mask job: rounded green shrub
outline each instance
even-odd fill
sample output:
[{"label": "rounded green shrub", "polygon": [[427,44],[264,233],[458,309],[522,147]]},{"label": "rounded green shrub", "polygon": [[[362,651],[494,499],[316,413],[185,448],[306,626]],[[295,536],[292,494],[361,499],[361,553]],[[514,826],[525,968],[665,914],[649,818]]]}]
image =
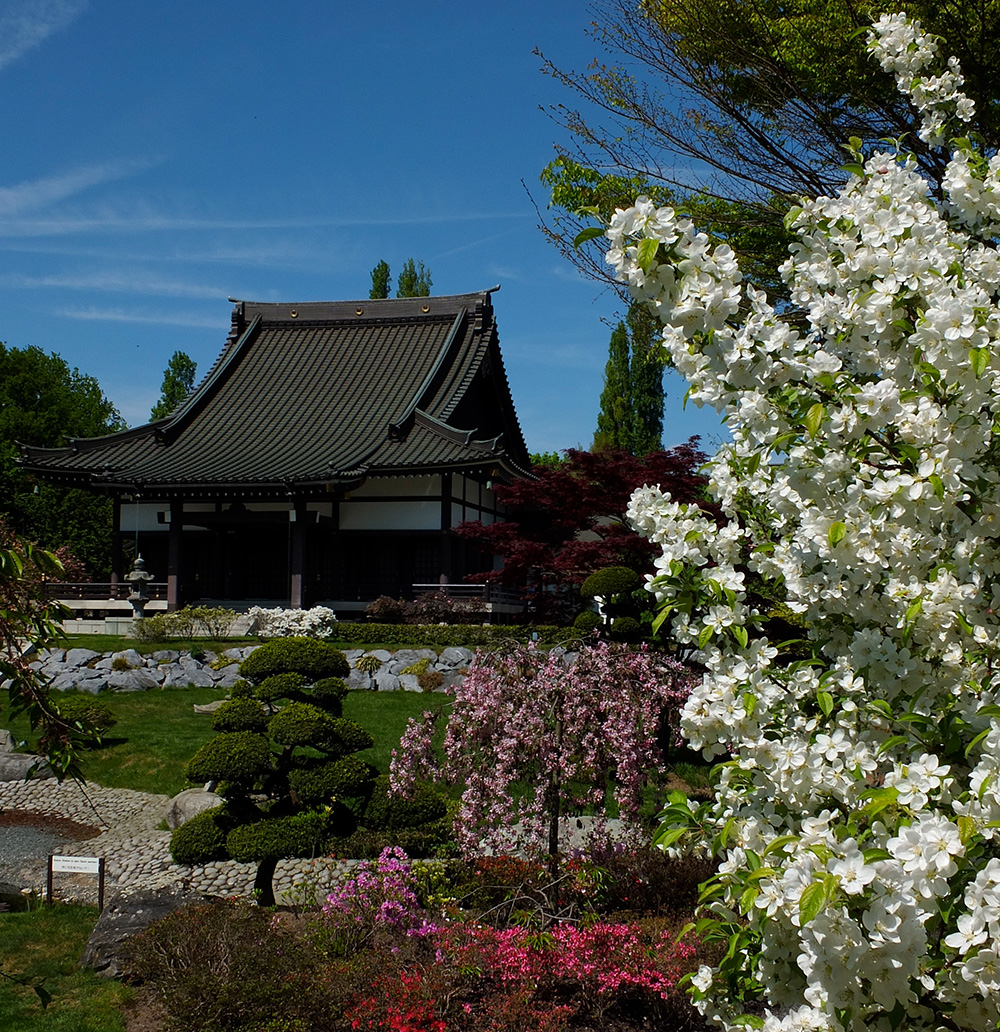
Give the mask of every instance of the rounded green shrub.
[{"label": "rounded green shrub", "polygon": [[618,566],[601,569],[590,575],[584,582],[580,590],[582,596],[592,598],[598,596],[607,599],[617,595],[628,594],[640,587],[642,579],[638,573],[630,568]]},{"label": "rounded green shrub", "polygon": [[312,701],[333,716],[340,716],[342,711],[342,704],[348,693],[347,683],[341,677],[329,677],[321,679],[315,683],[309,691],[309,695]]},{"label": "rounded green shrub", "polygon": [[109,730],[117,724],[117,719],[107,705],[88,694],[69,694],[59,698],[56,703],[60,715],[66,720],[80,724],[86,732],[95,735],[100,735]]},{"label": "rounded green shrub", "polygon": [[602,625],[602,621],[598,613],[588,610],[578,614],[574,620],[573,625],[575,629],[585,633],[594,630]]},{"label": "rounded green shrub", "polygon": [[335,726],[336,720],[314,705],[301,702],[292,702],[271,718],[268,728],[269,736],[280,745],[293,747],[298,746],[325,749],[340,740]]},{"label": "rounded green shrub", "polygon": [[269,702],[290,697],[300,692],[306,684],[306,680],[302,674],[293,672],[275,674],[267,677],[258,684],[255,689],[255,696],[264,701]]},{"label": "rounded green shrub", "polygon": [[193,782],[202,783],[212,780],[244,785],[250,784],[271,769],[272,756],[267,736],[247,731],[220,733],[204,745],[187,765],[187,777]]},{"label": "rounded green shrub", "polygon": [[642,635],[642,627],[638,620],[632,617],[625,616],[615,618],[611,625],[610,632],[612,637],[624,641],[631,641],[638,640]]},{"label": "rounded green shrub", "polygon": [[299,673],[311,684],[326,677],[347,677],[350,667],[343,652],[324,642],[304,637],[289,637],[271,640],[257,648],[241,663],[240,673],[251,681],[258,682],[274,674],[289,672]]},{"label": "rounded green shrub", "polygon": [[230,829],[224,806],[219,806],[199,813],[173,831],[170,842],[170,850],[172,858],[177,864],[199,865],[227,858],[226,836]]},{"label": "rounded green shrub", "polygon": [[212,725],[214,730],[224,732],[248,731],[262,733],[266,731],[271,718],[259,701],[251,698],[240,698],[227,701],[214,712]]},{"label": "rounded green shrub", "polygon": [[343,753],[351,753],[364,750],[374,746],[374,738],[363,726],[354,721],[347,718],[336,718],[332,722]]},{"label": "rounded green shrub", "polygon": [[231,858],[243,862],[258,862],[262,860],[312,856],[324,852],[325,843],[332,833],[331,828],[348,818],[338,811],[336,821],[332,821],[330,815],[318,812],[307,812],[279,818],[267,818],[260,821],[239,826],[230,831],[226,839],[226,847]]},{"label": "rounded green shrub", "polygon": [[333,799],[356,798],[368,794],[376,771],[367,763],[352,755],[336,761],[309,769],[299,769],[289,772],[289,786],[305,804],[311,804],[329,801]]},{"label": "rounded green shrub", "polygon": [[230,698],[234,700],[254,697],[254,690],[252,685],[244,679],[240,679],[233,684],[230,690]]},{"label": "rounded green shrub", "polygon": [[391,793],[389,789],[389,779],[387,775],[382,775],[376,779],[372,794],[361,818],[361,825],[372,830],[395,830],[419,827],[444,817],[447,811],[447,800],[428,785],[418,785],[409,799]]}]

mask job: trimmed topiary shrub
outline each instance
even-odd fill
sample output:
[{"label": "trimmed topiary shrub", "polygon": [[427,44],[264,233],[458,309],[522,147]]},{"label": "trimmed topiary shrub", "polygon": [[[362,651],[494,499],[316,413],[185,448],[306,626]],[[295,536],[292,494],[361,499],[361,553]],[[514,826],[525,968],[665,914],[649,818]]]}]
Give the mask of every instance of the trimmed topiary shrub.
[{"label": "trimmed topiary shrub", "polygon": [[270,719],[269,732],[271,738],[280,745],[292,747],[312,747],[329,751],[337,746],[339,742],[334,720],[316,706],[300,702],[292,702]]},{"label": "trimmed topiary shrub", "polygon": [[347,659],[341,651],[324,642],[304,637],[290,637],[271,640],[257,648],[241,663],[240,674],[253,682],[259,682],[272,675],[286,673],[300,673],[310,684],[327,677],[347,677],[350,669]]},{"label": "trimmed topiary shrub", "polygon": [[602,622],[600,616],[595,612],[591,610],[587,610],[577,615],[573,624],[574,629],[583,633],[587,633],[601,626]]},{"label": "trimmed topiary shrub", "polygon": [[261,702],[255,699],[243,697],[231,699],[218,708],[213,715],[212,725],[214,730],[224,732],[248,731],[262,733],[266,731],[270,718]]},{"label": "trimmed topiary shrub", "polygon": [[254,694],[257,698],[267,702],[287,697],[294,697],[300,694],[306,683],[306,678],[300,673],[292,672],[267,676],[254,687]]},{"label": "trimmed topiary shrub", "polygon": [[370,791],[372,779],[377,773],[371,765],[352,755],[336,761],[312,768],[300,768],[289,772],[289,787],[304,803],[315,803],[328,802],[332,799],[363,797]]},{"label": "trimmed topiary shrub", "polygon": [[[360,725],[341,716],[348,665],[342,651],[310,638],[275,639],[257,649],[240,665],[245,680],[234,691],[234,697],[217,711],[215,725],[220,732],[198,752],[187,767],[192,782],[217,781],[231,821],[224,837],[223,856],[259,864],[254,889],[262,906],[274,904],[273,875],[279,858],[316,855],[329,837],[350,835],[356,827],[356,814],[364,810],[377,771],[350,755],[374,745],[373,737]],[[212,849],[219,849],[217,834],[212,840]],[[180,855],[194,855],[184,850],[182,835]]]},{"label": "trimmed topiary shrub", "polygon": [[[238,825],[226,837],[226,849],[233,860],[248,862],[270,859],[276,860],[293,857],[310,857],[325,852],[325,844],[334,825],[334,813],[329,814],[317,811],[300,813],[278,818],[268,818],[252,823]],[[349,826],[352,814],[342,806],[337,806],[336,825],[340,829]]]},{"label": "trimmed topiary shrub", "polygon": [[334,716],[339,716],[342,711],[342,704],[348,693],[348,687],[345,681],[340,677],[328,677],[320,680],[313,684],[310,693],[315,703]]},{"label": "trimmed topiary shrub", "polygon": [[592,574],[585,580],[580,590],[582,596],[592,598],[599,596],[609,600],[613,597],[628,594],[640,587],[643,580],[637,572],[627,567],[607,567]]},{"label": "trimmed topiary shrub", "polygon": [[383,775],[376,780],[370,799],[361,818],[361,824],[367,828],[379,831],[389,831],[421,827],[444,817],[447,811],[447,799],[427,784],[416,785],[411,796],[407,798],[391,793],[388,776]]},{"label": "trimmed topiary shrub", "polygon": [[204,745],[189,762],[186,773],[189,780],[196,783],[204,783],[208,781],[223,781],[230,785],[251,788],[272,768],[270,743],[265,735],[246,731],[220,733]]},{"label": "trimmed topiary shrub", "polygon": [[232,826],[231,820],[227,818],[225,806],[218,806],[195,815],[175,830],[171,837],[170,846],[171,855],[176,864],[200,865],[227,858],[226,836]]},{"label": "trimmed topiary shrub", "polygon": [[611,637],[617,640],[626,641],[638,641],[642,636],[642,627],[639,621],[632,617],[628,616],[619,616],[614,619],[611,625],[610,630]]}]

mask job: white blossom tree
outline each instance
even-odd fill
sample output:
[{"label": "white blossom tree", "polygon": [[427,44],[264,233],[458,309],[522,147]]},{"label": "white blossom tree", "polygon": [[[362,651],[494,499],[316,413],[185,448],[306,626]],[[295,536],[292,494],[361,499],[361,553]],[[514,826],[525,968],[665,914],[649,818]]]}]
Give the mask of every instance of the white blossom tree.
[{"label": "white blossom tree", "polygon": [[[728,523],[648,487],[633,495],[630,519],[663,550],[649,585],[675,638],[699,649],[707,672],[682,712],[688,742],[722,761],[717,797],[699,808],[677,796],[665,814],[658,841],[667,849],[711,849],[720,859],[719,875],[706,889],[700,932],[724,939],[723,958],[693,978],[695,1002],[722,1027],[778,1030],[975,1030],[1000,1028],[1000,684],[997,680],[1000,636],[1000,157],[984,155],[959,134],[973,113],[956,61],[944,61],[920,26],[894,14],[876,22],[868,46],[921,114],[921,139],[953,150],[940,184],[923,179],[900,145],[857,160],[840,195],[805,201],[788,216],[797,241],[782,272],[796,310],[776,312],[762,293],[741,286],[739,269],[727,246],[714,248],[690,223],[642,198],[610,221],[608,261],[623,282],[658,313],[668,358],[690,381],[690,400],[723,412],[734,437],[711,461],[711,489]],[[808,629],[794,662],[784,659],[745,595],[745,572],[765,578]]]}]

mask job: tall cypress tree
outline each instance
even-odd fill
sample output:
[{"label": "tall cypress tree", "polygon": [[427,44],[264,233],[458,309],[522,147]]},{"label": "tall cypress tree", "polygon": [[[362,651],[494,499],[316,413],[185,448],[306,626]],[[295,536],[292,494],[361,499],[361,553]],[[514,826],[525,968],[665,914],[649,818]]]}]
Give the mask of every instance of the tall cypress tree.
[{"label": "tall cypress tree", "polygon": [[372,284],[369,297],[371,299],[384,299],[389,297],[390,268],[387,262],[381,259],[371,272]]},{"label": "tall cypress tree", "polygon": [[643,456],[662,448],[663,415],[663,368],[656,345],[658,338],[654,316],[643,303],[632,303],[626,319],[629,332],[631,353],[629,370],[631,387],[631,414],[628,451],[635,456]]},{"label": "tall cypress tree", "polygon": [[639,457],[661,449],[663,409],[662,368],[657,356],[655,324],[651,314],[640,303],[634,303],[630,308],[625,321],[618,324],[611,337],[594,443],[594,449],[618,449]]},{"label": "tall cypress tree", "polygon": [[630,451],[632,393],[631,389],[630,352],[627,328],[624,322],[619,322],[612,334],[609,346],[609,355],[604,374],[604,385],[601,395],[594,445],[594,450],[611,449]]}]

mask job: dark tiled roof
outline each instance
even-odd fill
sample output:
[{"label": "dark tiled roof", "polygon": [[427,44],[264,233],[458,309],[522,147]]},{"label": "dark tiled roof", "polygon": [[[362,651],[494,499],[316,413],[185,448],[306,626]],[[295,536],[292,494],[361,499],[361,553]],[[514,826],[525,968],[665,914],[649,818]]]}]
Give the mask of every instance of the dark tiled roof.
[{"label": "dark tiled roof", "polygon": [[303,304],[236,303],[227,346],[195,392],[167,419],[104,437],[76,440],[64,449],[24,448],[23,466],[47,480],[110,490],[179,493],[202,490],[309,491],[368,477],[491,468],[498,475],[516,476],[526,471],[528,459],[503,367],[490,292],[442,297]]}]

